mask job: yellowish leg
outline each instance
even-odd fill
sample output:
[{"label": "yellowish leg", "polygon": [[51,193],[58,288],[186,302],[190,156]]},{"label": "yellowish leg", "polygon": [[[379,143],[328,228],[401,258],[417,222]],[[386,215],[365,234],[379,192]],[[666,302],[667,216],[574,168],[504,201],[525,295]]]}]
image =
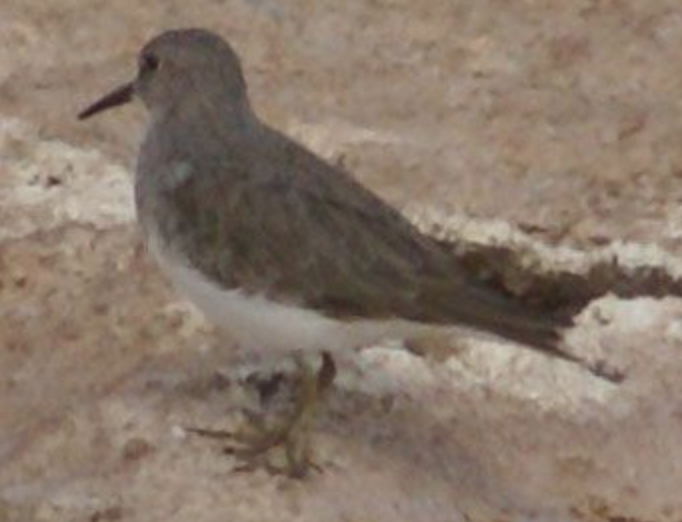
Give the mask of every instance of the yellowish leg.
[{"label": "yellowish leg", "polygon": [[266,468],[274,472],[283,472],[294,478],[303,478],[313,465],[311,454],[311,437],[317,416],[318,407],[332,383],[336,372],[333,360],[325,351],[320,369],[316,374],[301,355],[296,356],[297,377],[298,383],[292,411],[273,426],[267,426],[261,422],[254,422],[246,430],[236,433],[208,430],[192,429],[194,433],[214,438],[232,439],[240,445],[236,448],[227,448],[230,453],[248,462],[241,470],[252,469],[255,461],[276,447],[283,447],[286,460],[285,470],[276,469],[271,465],[265,464]]}]

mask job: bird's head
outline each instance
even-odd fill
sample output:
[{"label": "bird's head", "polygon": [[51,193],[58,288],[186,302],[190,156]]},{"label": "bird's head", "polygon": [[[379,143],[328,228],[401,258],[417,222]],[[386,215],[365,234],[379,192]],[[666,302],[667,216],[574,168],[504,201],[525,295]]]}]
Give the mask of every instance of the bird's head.
[{"label": "bird's head", "polygon": [[137,96],[141,99],[152,115],[165,113],[169,111],[181,111],[185,107],[206,106],[210,110],[228,109],[248,106],[246,86],[239,59],[228,43],[216,34],[200,29],[184,29],[164,32],[147,43],[139,53],[137,75],[135,79],[118,87],[82,111],[78,118],[84,119],[108,109],[128,103]]}]

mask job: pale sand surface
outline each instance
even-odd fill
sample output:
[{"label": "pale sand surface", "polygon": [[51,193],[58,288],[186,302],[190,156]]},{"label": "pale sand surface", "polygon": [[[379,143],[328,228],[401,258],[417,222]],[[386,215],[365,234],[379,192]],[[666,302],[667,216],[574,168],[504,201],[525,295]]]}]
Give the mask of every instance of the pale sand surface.
[{"label": "pale sand surface", "polygon": [[[680,241],[682,149],[682,7],[671,1],[430,1],[332,2],[255,0],[138,2],[4,0],[0,8],[0,521],[436,521],[481,520],[681,521],[682,517],[682,354]],[[238,474],[235,459],[221,454],[220,444],[190,436],[186,426],[233,427],[242,408],[255,406],[255,390],[245,376],[286,362],[279,359],[250,361],[221,339],[172,292],[142,248],[133,225],[129,174],[145,121],[141,107],[130,107],[83,124],[73,117],[80,108],[133,73],[136,49],[150,36],[165,28],[192,25],[214,28],[230,40],[242,55],[254,103],[266,119],[333,161],[341,160],[364,182],[405,209],[426,229],[451,240],[472,259],[484,258],[513,290],[544,295],[549,289],[585,297],[611,287],[622,294],[593,301],[567,339],[574,351],[594,360],[605,359],[627,375],[620,387],[599,381],[575,368],[492,341],[455,339],[441,357],[424,358],[377,346],[345,362],[316,436],[318,460],[326,470],[299,482],[259,471]]]}]

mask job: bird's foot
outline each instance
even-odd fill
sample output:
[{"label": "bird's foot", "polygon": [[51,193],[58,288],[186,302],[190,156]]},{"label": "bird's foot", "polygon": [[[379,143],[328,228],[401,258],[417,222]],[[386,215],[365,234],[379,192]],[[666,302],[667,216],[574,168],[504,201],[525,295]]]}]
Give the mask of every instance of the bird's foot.
[{"label": "bird's foot", "polygon": [[[242,464],[238,467],[238,471],[251,471],[259,467],[264,468],[274,474],[284,474],[293,478],[302,478],[308,474],[311,469],[320,470],[319,466],[314,464],[311,453],[312,446],[311,437],[317,415],[317,410],[333,381],[336,371],[333,359],[325,351],[320,369],[316,374],[302,356],[296,356],[297,378],[298,382],[292,410],[281,418],[269,423],[263,417],[252,415],[244,427],[236,432],[199,429],[190,430],[202,436],[230,441],[224,452],[236,457]],[[284,465],[275,465],[270,458],[272,450],[283,449]]]}]

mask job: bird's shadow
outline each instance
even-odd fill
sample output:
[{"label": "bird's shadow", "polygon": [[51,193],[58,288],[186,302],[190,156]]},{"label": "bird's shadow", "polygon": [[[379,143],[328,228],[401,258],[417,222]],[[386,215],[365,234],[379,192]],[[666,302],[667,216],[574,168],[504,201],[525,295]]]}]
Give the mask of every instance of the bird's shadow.
[{"label": "bird's shadow", "polygon": [[575,313],[592,301],[610,293],[622,298],[682,296],[682,278],[667,266],[663,255],[658,261],[653,261],[643,253],[639,262],[632,264],[631,253],[616,247],[605,246],[584,254],[583,266],[577,271],[546,260],[530,242],[526,245],[484,244],[469,242],[460,238],[442,242],[453,252],[464,271],[495,289],[526,305],[556,312]]}]

